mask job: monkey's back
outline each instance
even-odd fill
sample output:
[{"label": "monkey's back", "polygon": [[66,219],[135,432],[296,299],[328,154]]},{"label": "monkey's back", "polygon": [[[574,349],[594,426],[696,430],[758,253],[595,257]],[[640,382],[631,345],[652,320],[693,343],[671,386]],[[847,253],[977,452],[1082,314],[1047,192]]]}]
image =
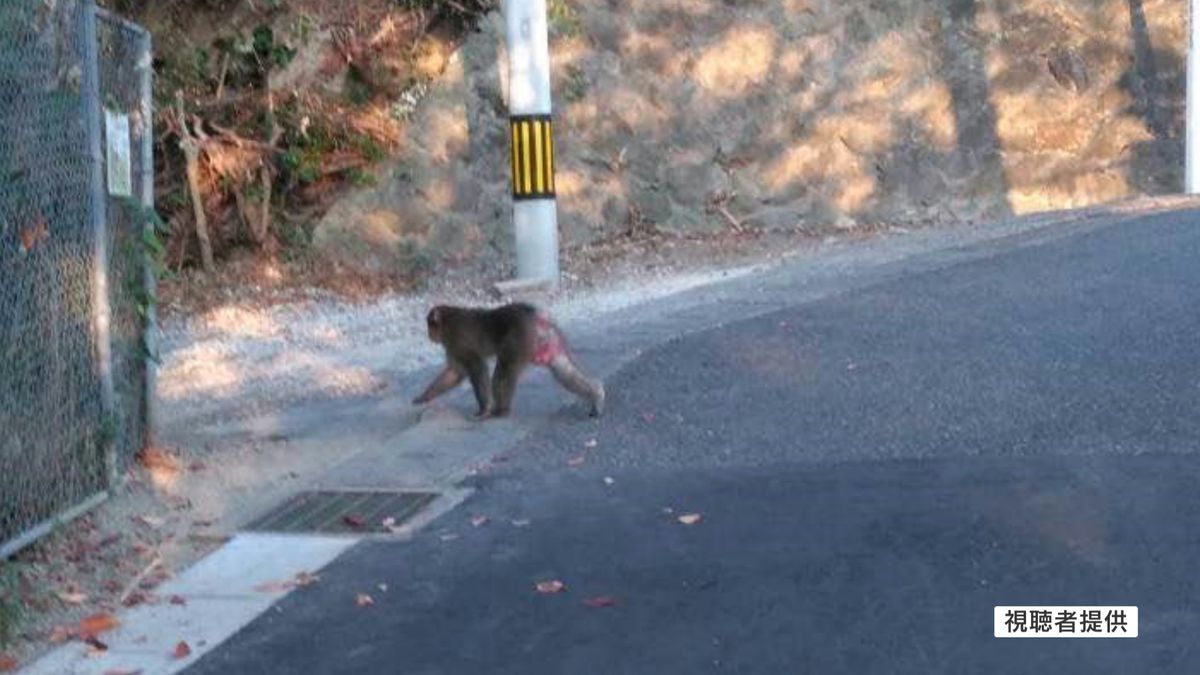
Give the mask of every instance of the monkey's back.
[{"label": "monkey's back", "polygon": [[494,356],[503,351],[515,350],[526,353],[533,342],[535,326],[539,310],[531,305],[517,302],[490,309],[478,308],[451,308],[444,318],[446,322],[462,325],[470,324],[482,328],[482,335],[469,330],[453,331],[471,343],[457,346],[487,357]]}]

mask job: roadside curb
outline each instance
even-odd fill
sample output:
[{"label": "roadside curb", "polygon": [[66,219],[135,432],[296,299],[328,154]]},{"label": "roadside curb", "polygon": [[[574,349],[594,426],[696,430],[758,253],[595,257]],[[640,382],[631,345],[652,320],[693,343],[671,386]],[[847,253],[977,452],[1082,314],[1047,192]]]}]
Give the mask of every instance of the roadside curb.
[{"label": "roadside curb", "polygon": [[[156,595],[163,598],[180,597],[176,603],[146,604],[118,613],[119,627],[97,637],[109,647],[105,651],[89,654],[89,646],[76,642],[63,645],[20,671],[32,675],[99,675],[114,671],[139,672],[143,675],[167,675],[182,670],[223,642],[294,589],[297,575],[316,572],[358,542],[358,538],[248,534],[240,534],[175,578],[156,589]],[[174,652],[180,642],[186,643],[188,655],[177,659]]]}]

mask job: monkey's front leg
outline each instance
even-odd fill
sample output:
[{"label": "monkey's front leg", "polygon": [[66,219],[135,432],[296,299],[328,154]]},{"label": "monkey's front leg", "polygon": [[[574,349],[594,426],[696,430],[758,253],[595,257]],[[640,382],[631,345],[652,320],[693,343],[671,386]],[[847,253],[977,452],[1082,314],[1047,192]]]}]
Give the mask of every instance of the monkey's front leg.
[{"label": "monkey's front leg", "polygon": [[480,419],[485,419],[490,416],[492,405],[492,391],[491,380],[486,361],[481,358],[476,358],[464,364],[466,368],[479,408],[475,416]]},{"label": "monkey's front leg", "polygon": [[428,402],[457,386],[463,379],[465,374],[453,364],[448,364],[435,378],[421,395],[412,401],[414,405],[420,405]]}]

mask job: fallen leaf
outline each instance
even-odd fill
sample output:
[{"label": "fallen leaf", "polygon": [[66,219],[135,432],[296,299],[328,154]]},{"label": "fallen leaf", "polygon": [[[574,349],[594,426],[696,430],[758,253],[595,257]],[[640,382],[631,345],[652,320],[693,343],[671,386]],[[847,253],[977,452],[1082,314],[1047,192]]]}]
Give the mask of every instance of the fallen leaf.
[{"label": "fallen leaf", "polygon": [[471,520],[471,524],[475,527],[480,527],[486,524],[490,521],[489,517],[485,515],[476,515]]},{"label": "fallen leaf", "polygon": [[121,539],[122,535],[119,533],[112,533],[96,543],[95,547],[97,550],[105,548]]},{"label": "fallen leaf", "polygon": [[190,655],[192,650],[186,641],[180,641],[175,647],[173,651],[173,658],[177,660],[186,658]]},{"label": "fallen leaf", "polygon": [[577,467],[582,465],[585,460],[583,456],[576,456],[568,459],[567,464],[572,467]]},{"label": "fallen leaf", "polygon": [[160,488],[172,485],[181,471],[181,462],[176,456],[164,450],[151,447],[143,450],[135,457],[148,473],[152,482]]},{"label": "fallen leaf", "polygon": [[134,521],[147,526],[153,529],[158,529],[167,522],[163,518],[159,517],[144,515],[133,516]]},{"label": "fallen leaf", "polygon": [[596,596],[584,600],[584,604],[593,607],[611,607],[616,605],[616,598],[609,596]]},{"label": "fallen leaf", "polygon": [[319,581],[320,577],[305,571],[296,574],[295,579],[284,581],[271,581],[265,582],[254,587],[255,592],[274,593],[286,591],[296,587],[302,587],[311,585]]},{"label": "fallen leaf", "polygon": [[103,672],[103,675],[141,675],[144,671],[141,669],[111,669]]},{"label": "fallen leaf", "polygon": [[615,482],[613,478],[608,476],[604,477],[603,482],[607,485],[613,485]]},{"label": "fallen leaf", "polygon": [[289,590],[294,587],[294,583],[290,581],[268,581],[255,586],[253,590],[264,593],[274,593]]},{"label": "fallen leaf", "polygon": [[701,514],[695,513],[689,513],[678,517],[679,522],[685,525],[694,525],[702,520]]},{"label": "fallen leaf", "polygon": [[117,618],[110,613],[106,612],[100,612],[88,616],[81,620],[79,628],[79,634],[83,636],[89,636],[93,637],[102,633],[116,628],[120,623]]},{"label": "fallen leaf", "polygon": [[356,514],[351,514],[343,517],[343,522],[350,527],[359,528],[363,527],[365,524],[365,519],[362,515]]},{"label": "fallen leaf", "polygon": [[74,631],[66,626],[56,625],[52,629],[49,638],[48,638],[51,643],[61,643],[69,640],[74,637]]},{"label": "fallen leaf", "polygon": [[183,597],[179,595],[172,595],[169,599],[170,604],[174,605],[178,605],[182,606],[187,604],[187,600]]},{"label": "fallen leaf", "polygon": [[598,441],[593,438],[585,442],[585,447],[590,449],[597,447]]},{"label": "fallen leaf", "polygon": [[20,232],[20,236],[22,247],[25,253],[31,252],[38,242],[43,241],[49,237],[48,226],[46,219],[42,214],[38,213],[34,218],[32,223],[21,228]]},{"label": "fallen leaf", "polygon": [[74,591],[72,592],[58,592],[57,595],[63,602],[73,605],[81,605],[87,600],[88,596],[82,592]]},{"label": "fallen leaf", "polygon": [[387,592],[388,590],[388,585],[384,583],[381,583],[377,585],[378,589],[382,592]]},{"label": "fallen leaf", "polygon": [[194,472],[202,471],[207,468],[204,462],[199,460],[195,460],[189,464],[189,471]]},{"label": "fallen leaf", "polygon": [[15,672],[19,666],[19,664],[17,660],[9,655],[0,653],[0,672]]},{"label": "fallen leaf", "polygon": [[127,608],[136,606],[147,602],[148,596],[144,592],[135,590],[122,600],[121,604]]},{"label": "fallen leaf", "polygon": [[83,641],[88,645],[87,656],[92,657],[100,656],[108,651],[108,645],[93,636],[86,636]]},{"label": "fallen leaf", "polygon": [[396,521],[394,517],[388,517],[381,520],[381,525],[389,530],[393,529],[396,524]]},{"label": "fallen leaf", "polygon": [[536,589],[539,593],[548,594],[552,594],[562,592],[566,587],[564,583],[559,580],[548,580],[546,581],[541,581],[536,583]]},{"label": "fallen leaf", "polygon": [[356,599],[356,604],[360,607],[364,607],[373,606],[375,603],[373,599],[369,594],[363,593],[358,593]]},{"label": "fallen leaf", "polygon": [[458,539],[459,535],[456,533],[443,533],[439,535],[439,539],[444,542],[452,541]]},{"label": "fallen leaf", "polygon": [[511,521],[512,525],[516,527],[528,527],[532,522],[528,519],[515,519]]},{"label": "fallen leaf", "polygon": [[296,574],[295,581],[295,585],[302,587],[308,586],[314,584],[320,580],[320,576],[306,571],[302,571]]},{"label": "fallen leaf", "polygon": [[193,520],[193,525],[197,527],[210,527],[215,523],[215,519],[202,519],[200,520]]}]

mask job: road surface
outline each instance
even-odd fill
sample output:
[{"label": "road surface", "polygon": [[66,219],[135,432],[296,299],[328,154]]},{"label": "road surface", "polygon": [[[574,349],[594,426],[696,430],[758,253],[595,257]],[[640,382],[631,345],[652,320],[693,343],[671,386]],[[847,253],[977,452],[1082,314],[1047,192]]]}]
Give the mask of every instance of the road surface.
[{"label": "road surface", "polygon": [[[320,583],[296,591],[185,672],[194,675],[225,673],[599,674],[606,673],[1173,673],[1200,672],[1200,564],[1200,344],[1200,229],[1192,212],[1145,217],[883,283],[675,340],[652,350],[609,379],[610,413],[598,423],[560,414],[474,481],[479,492],[410,541],[361,543],[324,571]],[[995,605],[1137,605],[1141,618],[1137,639],[999,640],[992,636]],[[534,584],[553,579],[566,585],[560,593],[538,593]],[[371,607],[355,603],[360,592],[374,598]],[[687,526],[678,517],[695,513],[702,519]]]}]

